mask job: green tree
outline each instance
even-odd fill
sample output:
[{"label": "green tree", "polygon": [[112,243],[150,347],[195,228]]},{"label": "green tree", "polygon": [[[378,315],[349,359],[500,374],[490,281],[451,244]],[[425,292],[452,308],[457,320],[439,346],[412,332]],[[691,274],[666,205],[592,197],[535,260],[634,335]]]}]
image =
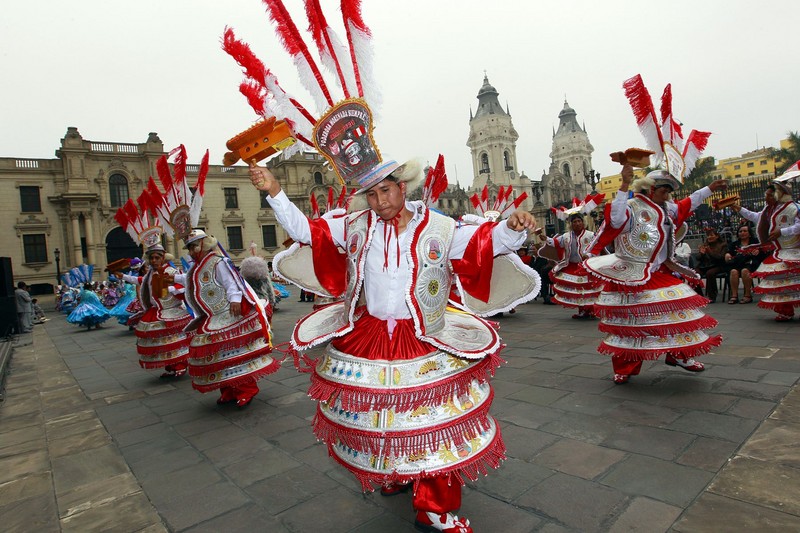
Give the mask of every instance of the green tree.
[{"label": "green tree", "polygon": [[697,160],[695,167],[688,176],[685,181],[685,187],[687,191],[693,191],[701,188],[709,184],[714,181],[714,177],[712,174],[716,167],[715,159],[712,157],[706,157]]},{"label": "green tree", "polygon": [[781,174],[792,164],[800,160],[800,135],[797,131],[793,132],[787,132],[788,146],[772,150],[772,156],[779,160],[777,167],[777,175]]}]

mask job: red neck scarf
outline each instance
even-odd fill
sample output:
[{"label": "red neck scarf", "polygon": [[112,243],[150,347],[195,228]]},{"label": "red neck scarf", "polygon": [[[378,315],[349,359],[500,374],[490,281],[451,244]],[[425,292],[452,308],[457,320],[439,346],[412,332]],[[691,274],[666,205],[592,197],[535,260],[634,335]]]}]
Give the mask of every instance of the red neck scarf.
[{"label": "red neck scarf", "polygon": [[388,249],[393,229],[396,238],[397,260],[397,265],[399,268],[400,260],[399,235],[399,231],[398,231],[400,219],[402,214],[402,209],[397,215],[390,220],[383,220],[384,224],[384,270],[388,270]]}]

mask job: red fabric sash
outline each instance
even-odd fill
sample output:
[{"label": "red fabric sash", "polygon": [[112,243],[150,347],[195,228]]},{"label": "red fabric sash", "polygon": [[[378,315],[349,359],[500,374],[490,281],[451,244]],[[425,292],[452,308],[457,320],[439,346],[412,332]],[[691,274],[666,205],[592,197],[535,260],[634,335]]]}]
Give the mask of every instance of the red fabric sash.
[{"label": "red fabric sash", "polygon": [[601,255],[604,249],[610,245],[628,223],[629,219],[629,215],[626,216],[626,221],[618,228],[613,228],[611,225],[611,202],[608,202],[604,209],[604,221],[598,233],[595,237],[594,244],[590,252],[594,255]]},{"label": "red fabric sash", "polygon": [[312,252],[314,273],[322,286],[334,297],[340,297],[344,292],[346,287],[347,255],[340,253],[339,247],[334,243],[328,224],[324,218],[309,220],[312,239]]},{"label": "red fabric sash", "polygon": [[492,275],[494,255],[492,232],[498,222],[488,222],[480,225],[470,240],[461,259],[451,261],[455,273],[459,275],[463,289],[472,296],[484,302],[488,302]]}]

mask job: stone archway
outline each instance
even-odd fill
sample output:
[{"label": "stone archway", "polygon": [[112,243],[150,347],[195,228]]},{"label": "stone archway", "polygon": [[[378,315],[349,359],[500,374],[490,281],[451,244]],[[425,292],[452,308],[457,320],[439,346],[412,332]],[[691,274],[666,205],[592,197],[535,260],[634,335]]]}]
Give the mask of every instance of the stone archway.
[{"label": "stone archway", "polygon": [[106,262],[110,263],[119,259],[137,257],[141,257],[142,253],[142,247],[135,244],[135,243],[128,233],[120,227],[116,227],[107,234],[105,242],[106,246]]}]

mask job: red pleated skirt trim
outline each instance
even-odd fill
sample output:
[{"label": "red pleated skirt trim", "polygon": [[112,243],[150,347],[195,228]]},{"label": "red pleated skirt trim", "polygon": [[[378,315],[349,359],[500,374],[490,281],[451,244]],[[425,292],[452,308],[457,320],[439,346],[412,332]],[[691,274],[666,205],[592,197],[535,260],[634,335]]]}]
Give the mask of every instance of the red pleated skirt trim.
[{"label": "red pleated skirt trim", "polygon": [[[555,285],[559,285],[567,287],[573,287],[590,291],[596,290],[598,294],[602,287],[602,282],[598,281],[590,276],[587,270],[581,264],[575,263],[571,263],[567,266],[555,274],[552,270],[549,274],[550,279]],[[586,277],[587,281],[582,283],[574,282],[562,277],[564,274],[569,275]]]},{"label": "red pleated skirt trim", "polygon": [[646,283],[639,285],[628,285],[610,281],[605,282],[603,290],[607,292],[621,292],[625,293],[638,292],[675,286],[684,283],[680,279],[673,276],[670,272],[660,269],[652,273],[650,278]]},{"label": "red pleated skirt trim", "polygon": [[762,271],[761,268],[752,273],[752,277],[762,278],[763,279],[781,275],[794,274],[800,274],[800,262],[787,262],[781,261],[771,255],[762,261],[761,265],[774,265],[783,263],[784,268],[777,271]]},{"label": "red pleated skirt trim", "polygon": [[765,302],[763,299],[758,302],[757,306],[761,308],[774,311],[780,314],[784,314],[784,310],[788,310],[790,308],[795,308],[800,307],[800,300],[779,302]]},{"label": "red pleated skirt trim", "polygon": [[430,472],[423,472],[411,475],[404,475],[394,472],[388,475],[365,471],[357,468],[339,458],[333,450],[333,445],[329,443],[329,455],[340,464],[354,474],[361,484],[363,492],[371,492],[384,485],[391,483],[400,484],[415,483],[422,479],[438,476],[446,476],[449,480],[454,480],[461,485],[465,484],[467,479],[473,481],[477,480],[480,475],[487,476],[490,469],[497,469],[506,458],[506,448],[498,427],[495,438],[471,460],[465,463],[459,463],[454,466]]},{"label": "red pleated skirt trim", "polygon": [[208,342],[212,343],[230,339],[254,331],[263,329],[257,315],[255,313],[244,317],[240,320],[224,328],[212,330],[207,327],[210,322],[210,318],[206,317],[202,324],[197,329],[197,333],[205,335]]},{"label": "red pleated skirt trim", "polygon": [[186,361],[188,358],[188,353],[186,353],[174,358],[167,359],[155,361],[153,360],[139,360],[140,367],[147,369],[155,369],[160,368],[177,363]]},{"label": "red pleated skirt trim", "polygon": [[177,350],[184,347],[188,350],[190,339],[188,338],[184,338],[175,342],[164,344],[148,346],[137,345],[137,353],[144,356]]},{"label": "red pleated skirt trim", "polygon": [[605,322],[601,322],[598,327],[599,331],[604,333],[626,337],[670,336],[700,330],[710,329],[718,326],[718,321],[709,315],[704,315],[699,318],[671,324],[647,325],[627,325],[609,324]]},{"label": "red pleated skirt trim", "polygon": [[414,322],[410,319],[402,319],[397,321],[390,337],[388,331],[387,322],[365,312],[355,323],[353,330],[342,337],[336,338],[331,341],[331,345],[339,351],[369,360],[383,359],[388,360],[405,360],[423,356],[436,350],[435,346],[416,338]]},{"label": "red pleated skirt trim", "polygon": [[605,306],[598,303],[594,303],[594,313],[602,318],[617,318],[631,316],[644,316],[667,313],[689,309],[696,309],[705,307],[710,300],[698,294],[692,296],[678,300],[655,302],[647,304],[642,304],[634,306]]},{"label": "red pleated skirt trim", "polygon": [[257,381],[265,376],[278,371],[281,366],[281,361],[274,359],[272,363],[256,371],[240,376],[209,385],[199,385],[192,381],[192,387],[202,393],[206,393],[224,387],[235,387],[245,383]]},{"label": "red pleated skirt trim", "polygon": [[273,351],[270,346],[265,346],[264,348],[249,352],[221,361],[212,364],[202,365],[194,363],[190,359],[197,359],[193,351],[190,351],[188,372],[190,376],[202,376],[213,372],[217,372],[233,366],[239,365],[263,355],[269,354]]},{"label": "red pleated skirt trim", "polygon": [[324,442],[340,442],[352,449],[377,454],[383,449],[386,456],[405,456],[426,451],[435,452],[442,443],[452,443],[457,446],[469,441],[471,437],[484,431],[489,427],[488,414],[492,399],[491,395],[487,400],[471,412],[444,424],[411,430],[378,432],[356,429],[338,424],[326,417],[318,411],[313,422],[313,430],[318,439]]},{"label": "red pleated skirt trim", "polygon": [[398,411],[407,411],[423,405],[440,404],[452,397],[467,393],[473,380],[485,382],[504,361],[500,358],[499,351],[487,356],[469,369],[437,382],[402,389],[396,388],[391,389],[358,387],[329,381],[314,372],[311,378],[311,385],[308,392],[309,396],[318,401],[326,401],[332,405],[337,399],[341,401],[343,410],[358,412],[393,408]]},{"label": "red pleated skirt trim", "polygon": [[200,345],[194,345],[190,346],[192,357],[200,359],[209,355],[214,355],[218,353],[231,350],[245,346],[258,339],[263,337],[269,343],[269,338],[260,328],[246,335],[238,336],[233,336],[226,338],[222,336],[216,337],[215,341]]},{"label": "red pleated skirt trim", "polygon": [[714,336],[710,336],[704,342],[684,348],[676,347],[672,347],[665,349],[639,349],[635,350],[620,348],[606,344],[605,341],[601,342],[598,351],[603,354],[609,355],[629,361],[652,360],[656,360],[661,356],[669,353],[679,358],[698,357],[707,353],[713,348],[720,345],[723,338],[719,335]]},{"label": "red pleated skirt trim", "polygon": [[758,294],[783,294],[787,293],[800,292],[800,278],[796,283],[779,287],[765,287],[762,285],[757,286],[753,288],[753,291]]},{"label": "red pleated skirt trim", "polygon": [[184,327],[192,320],[188,314],[180,319],[172,321],[163,321],[155,318],[156,310],[151,307],[139,320],[138,324],[150,324],[159,323],[163,324],[163,328],[148,330],[141,330],[137,327],[134,334],[139,338],[153,338],[176,334],[183,331]]}]

